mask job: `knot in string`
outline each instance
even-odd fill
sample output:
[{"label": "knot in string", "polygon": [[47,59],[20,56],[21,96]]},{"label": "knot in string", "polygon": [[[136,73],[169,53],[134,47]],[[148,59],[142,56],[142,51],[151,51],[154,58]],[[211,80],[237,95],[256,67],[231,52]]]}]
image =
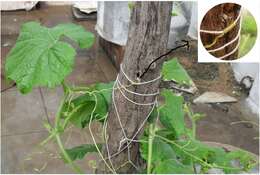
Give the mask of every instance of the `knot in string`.
[{"label": "knot in string", "polygon": [[162,77],[161,74],[156,78],[148,81],[142,82],[136,82],[130,79],[128,75],[127,75],[123,69],[122,64],[120,64],[120,70],[129,82],[133,85],[143,85],[148,84],[154,82],[158,80]]}]

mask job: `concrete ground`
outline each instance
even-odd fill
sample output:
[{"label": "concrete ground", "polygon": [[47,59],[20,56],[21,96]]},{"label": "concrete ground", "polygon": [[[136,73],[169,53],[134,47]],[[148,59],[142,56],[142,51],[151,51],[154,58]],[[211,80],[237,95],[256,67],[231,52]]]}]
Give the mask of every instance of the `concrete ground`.
[{"label": "concrete ground", "polygon": [[[49,135],[43,125],[43,121],[48,121],[53,122],[55,114],[63,93],[61,87],[53,88],[55,89],[37,88],[27,95],[23,95],[14,87],[1,92],[1,139],[2,143],[1,158],[2,173],[73,173],[73,171],[59,159],[57,146],[56,143],[51,142],[47,144],[45,149],[39,148],[37,145]],[[95,32],[94,28],[96,21],[92,21],[78,22],[73,19],[70,7],[65,6],[51,7],[44,6],[39,9],[28,12],[23,11],[9,12],[3,12],[1,19],[1,60],[2,64],[1,69],[2,74],[1,79],[1,90],[5,89],[11,86],[12,82],[7,82],[4,78],[3,66],[7,54],[14,45],[19,32],[20,25],[27,21],[38,21],[47,26],[53,26],[60,23],[71,22],[77,23],[84,26],[88,31]],[[94,46],[88,50],[84,50],[77,48],[77,53],[74,70],[66,79],[66,83],[77,85],[88,85],[99,82],[108,82],[114,80],[116,76],[116,70],[96,41]],[[93,140],[89,137],[88,129],[81,131],[72,128],[67,133],[63,139],[67,147],[72,147],[85,143],[89,143]],[[88,165],[86,159],[90,160],[95,158],[95,155],[90,155],[83,161],[79,162],[87,173],[92,173],[92,165]],[[97,125],[93,130],[97,133],[96,129]]]},{"label": "concrete ground", "polygon": [[[48,121],[53,122],[62,92],[60,87],[54,89],[36,88],[27,95],[23,95],[18,92],[15,86],[1,93],[1,173],[74,173],[71,169],[60,160],[56,143],[50,141],[44,149],[36,146],[49,135],[43,126],[43,121]],[[259,133],[251,125],[239,124],[230,126],[230,122],[241,120],[242,115],[239,105],[235,106],[231,106],[228,113],[208,105],[194,106],[195,111],[206,113],[207,117],[198,123],[198,137],[206,141],[215,141],[225,143],[244,148],[254,153],[258,154],[258,140],[254,137],[259,137]],[[50,7],[44,6],[39,9],[28,12],[23,11],[9,12],[3,12],[1,19],[1,60],[2,64],[1,69],[1,89],[7,89],[12,83],[4,81],[3,66],[7,54],[13,46],[18,35],[21,24],[27,21],[38,21],[47,26],[52,26],[64,22],[73,22],[82,25],[89,31],[95,32],[94,28],[96,21],[87,21],[81,22],[75,21],[72,16],[70,7],[66,6]],[[116,70],[96,41],[95,46],[88,50],[82,50],[77,48],[77,56],[74,70],[70,76],[66,79],[67,83],[78,85],[89,85],[98,82],[108,82],[115,79],[116,74]],[[88,129],[81,131],[71,128],[62,139],[65,143],[66,147],[70,147],[85,143],[92,143]],[[96,160],[96,155],[88,155],[84,160],[78,162],[86,173],[92,173],[94,165],[92,161],[85,160]],[[101,127],[94,125],[94,133],[98,133]],[[203,89],[203,83],[199,88]]]}]

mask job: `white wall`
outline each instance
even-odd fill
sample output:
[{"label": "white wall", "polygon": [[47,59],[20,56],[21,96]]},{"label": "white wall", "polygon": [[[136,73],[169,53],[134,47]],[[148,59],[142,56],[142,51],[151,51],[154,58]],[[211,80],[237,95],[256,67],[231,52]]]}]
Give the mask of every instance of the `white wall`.
[{"label": "white wall", "polygon": [[[128,27],[130,19],[130,10],[128,6],[128,1],[120,2],[107,2],[109,1],[104,2],[100,1],[98,4],[98,12],[96,29],[99,35],[100,36],[108,41],[115,43],[119,45],[126,45],[128,34]],[[177,16],[172,16],[171,21],[170,32],[169,37],[168,48],[176,47],[176,42],[186,38],[188,36],[194,39],[197,39],[197,1],[184,1],[186,2],[175,1],[173,4],[173,12],[177,12]]]},{"label": "white wall", "polygon": [[35,6],[38,1],[26,1],[12,2],[4,1],[6,2],[1,2],[1,10],[7,10],[5,11],[12,10],[17,10],[21,9],[30,10]]},{"label": "white wall", "polygon": [[46,4],[51,6],[54,5],[73,5],[75,1],[45,1]]},{"label": "white wall", "polygon": [[248,76],[252,77],[254,80],[254,82],[249,94],[248,98],[246,100],[246,105],[250,108],[253,113],[258,114],[259,114],[259,74],[259,64],[257,63],[232,63],[231,65],[233,69],[234,73],[234,75],[237,81],[240,82],[243,77]]}]

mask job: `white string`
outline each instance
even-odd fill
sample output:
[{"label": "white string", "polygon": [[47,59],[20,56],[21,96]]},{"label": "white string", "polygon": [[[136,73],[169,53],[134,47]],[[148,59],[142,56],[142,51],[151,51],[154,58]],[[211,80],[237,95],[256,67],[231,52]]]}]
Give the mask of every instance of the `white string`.
[{"label": "white string", "polygon": [[127,138],[125,137],[126,138],[122,138],[119,143],[118,152],[121,150],[122,145],[126,142],[127,142]]},{"label": "white string", "polygon": [[109,169],[110,171],[114,173],[115,171],[116,170],[112,169],[111,168],[108,164],[104,158],[102,154],[97,146],[97,143],[93,134],[91,127],[93,117],[94,113],[95,109],[96,111],[97,103],[97,96],[93,93],[95,99],[95,103],[96,102],[93,110],[91,114],[89,125],[89,131],[90,133],[95,146],[96,146],[96,148],[98,152],[105,164]]},{"label": "white string", "polygon": [[[112,99],[116,114],[117,118],[118,118],[120,126],[122,130],[124,137],[127,138],[126,135],[125,131],[124,130],[119,116],[115,102],[114,95],[114,91],[116,83],[117,82],[115,82],[113,86],[112,95]],[[108,144],[106,141],[106,145],[108,156],[108,158],[113,168],[113,164],[111,159],[112,157],[109,150]],[[117,81],[118,77],[117,75],[116,81]]]},{"label": "white string", "polygon": [[[142,123],[137,131],[134,136],[130,139],[126,137],[126,139],[130,140],[131,142],[129,143],[123,148],[118,152],[110,156],[110,158],[111,158],[121,153],[125,148],[129,146],[134,139],[140,131],[145,123],[146,123],[147,120],[151,114],[155,106],[157,106],[158,102],[157,101],[157,97],[156,100],[156,104],[155,102],[151,110]],[[121,121],[119,117],[120,123]],[[124,130],[123,131],[124,133]]]},{"label": "white string", "polygon": [[[158,94],[159,93],[153,94],[142,94],[131,91],[125,88],[122,85],[117,76],[116,80],[113,87],[112,96],[113,103],[115,110],[115,112],[119,122],[119,124],[123,133],[124,137],[120,142],[119,148],[118,152],[114,154],[111,157],[109,150],[108,153],[108,160],[109,158],[112,164],[111,158],[119,154],[126,148],[128,148],[128,153],[129,151],[129,146],[134,140],[134,139],[143,127],[149,117],[154,109],[154,108],[158,102],[157,101],[157,97],[155,97],[155,101],[152,103],[138,103],[131,100],[119,89],[122,87],[127,91],[133,94],[143,96],[153,96]],[[115,85],[117,85],[117,87],[122,95],[130,102],[136,105],[153,105],[152,109],[151,110],[145,118],[144,120],[132,138],[130,139],[127,137],[120,118],[117,107],[116,107],[114,95]],[[155,81],[161,78],[161,75],[158,77],[152,80],[146,82],[138,83],[134,82],[127,76],[122,68],[122,66],[120,65],[122,73],[123,73],[128,80],[129,81],[133,84],[137,84],[139,85],[143,84],[147,84]],[[127,141],[127,145],[122,149],[120,151],[120,149],[122,145],[122,140],[123,142]],[[131,164],[136,168],[136,167],[130,159],[129,160],[130,155],[128,155],[128,159]],[[119,83],[119,87],[118,85]],[[108,150],[108,147],[107,148]]]},{"label": "white string", "polygon": [[235,42],[236,40],[240,38],[240,35],[241,27],[240,27],[238,32],[235,38],[230,41],[224,45],[220,47],[215,49],[207,50],[209,53],[215,52],[223,49]]},{"label": "white string", "polygon": [[239,47],[240,43],[240,36],[237,44],[235,48],[230,52],[220,57],[216,57],[219,59],[222,59],[231,55],[236,52]]},{"label": "white string", "polygon": [[[210,30],[205,30],[201,29],[200,31],[201,33],[216,34],[223,34],[225,31],[225,29],[216,31]],[[233,23],[235,23],[233,24],[237,23],[241,16],[242,12],[242,6],[239,12],[239,14]]]},{"label": "white string", "polygon": [[[105,141],[108,157],[110,155],[110,151],[108,146],[108,142],[106,141],[108,141],[107,137],[106,133],[107,135],[107,125],[108,121],[107,123],[107,117],[104,123],[105,127],[105,134],[104,132],[105,136]],[[109,158],[109,161],[113,170],[116,172],[116,171],[113,165],[111,158]]]},{"label": "white string", "polygon": [[[139,103],[134,101],[130,99],[122,92],[119,86],[116,87],[119,87],[118,89],[120,92],[125,98],[127,100],[132,103],[136,105],[147,106],[145,105],[149,106],[147,105],[152,105],[156,102],[146,103]],[[119,81],[114,82],[116,83]]]},{"label": "white string", "polygon": [[138,170],[138,168],[133,162],[131,159],[130,147],[128,147],[128,160],[133,167],[137,170]]},{"label": "white string", "polygon": [[238,32],[236,38],[238,35],[238,41],[236,47],[230,52],[220,57],[217,58],[222,59],[226,57],[231,55],[236,52],[239,47],[240,43],[240,38],[241,40],[240,35],[240,34],[242,26],[242,21],[240,21],[239,31]]},{"label": "white string", "polygon": [[120,69],[123,74],[132,85],[142,85],[146,84],[151,83],[160,79],[162,76],[160,75],[156,78],[148,81],[142,82],[136,82],[130,79],[124,71],[122,67],[122,64],[120,64]]},{"label": "white string", "polygon": [[[115,84],[116,86],[118,79],[118,75],[117,77],[113,87],[112,95],[113,105],[114,105],[116,114],[119,121],[120,126],[123,131],[123,133],[125,137],[126,139],[127,137],[123,128],[123,125],[122,125],[120,117],[115,103],[114,94]],[[129,101],[130,102],[137,105],[145,105],[148,103],[137,103],[127,98],[124,94],[120,89],[120,87],[118,88],[123,96],[126,97],[127,101],[128,99]],[[148,118],[149,116],[150,114],[154,108],[154,107],[157,102],[157,97],[153,103],[151,103],[149,104],[154,106],[153,107],[148,116],[148,117],[145,118]],[[138,131],[140,129],[139,127]]]},{"label": "white string", "polygon": [[[157,106],[157,99],[156,97],[156,101],[153,106],[151,110],[148,115],[147,115],[142,123],[132,138],[130,139],[126,137],[122,140],[121,139],[120,143],[125,140],[126,140],[127,144],[127,145],[120,150],[120,148],[117,153],[116,153],[109,157],[111,158],[119,154],[126,148],[128,148],[128,152],[129,150],[129,146],[133,141],[137,141],[135,140],[134,139],[143,127],[146,122],[154,109],[155,106]],[[129,162],[133,165],[134,164],[130,159],[129,161],[129,156],[128,158]],[[121,124],[121,120],[119,116],[119,120]],[[124,130],[122,127],[121,129],[124,131]],[[137,169],[135,165],[134,167]]]},{"label": "white string", "polygon": [[158,95],[159,94],[159,90],[155,93],[147,94],[143,94],[132,91],[128,89],[124,86],[123,87],[119,79],[117,79],[117,81],[120,87],[121,87],[128,92],[132,94],[138,95],[141,96],[151,96]]},{"label": "white string", "polygon": [[[129,150],[129,145],[133,142],[139,142],[137,141],[142,142],[139,140],[134,140],[134,139],[143,127],[149,117],[154,109],[155,106],[158,107],[158,102],[156,97],[156,102],[154,106],[153,106],[151,110],[145,119],[140,126],[135,134],[132,138],[133,139],[125,138],[124,137],[124,141],[125,139],[130,141],[126,146],[116,153],[111,156],[111,158],[119,154],[126,148],[128,148],[128,152]],[[157,121],[159,117],[159,112],[157,112]]]}]

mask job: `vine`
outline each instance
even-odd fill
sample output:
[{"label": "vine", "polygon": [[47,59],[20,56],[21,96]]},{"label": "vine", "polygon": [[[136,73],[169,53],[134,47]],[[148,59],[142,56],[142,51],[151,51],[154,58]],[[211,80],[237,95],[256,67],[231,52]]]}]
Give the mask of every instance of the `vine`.
[{"label": "vine", "polygon": [[[226,173],[232,173],[244,171],[248,171],[258,164],[256,158],[246,151],[240,150],[227,152],[222,148],[211,147],[196,139],[196,122],[204,116],[197,113],[193,113],[188,104],[185,103],[183,97],[175,94],[171,91],[166,89],[150,94],[143,94],[131,91],[128,88],[134,85],[140,85],[149,83],[163,79],[163,81],[174,81],[179,84],[190,86],[193,82],[183,67],[181,66],[176,58],[164,62],[161,75],[153,80],[145,82],[135,82],[129,78],[121,67],[122,74],[128,79],[131,84],[127,85],[122,84],[117,78],[115,82],[105,83],[98,83],[88,87],[70,86],[63,81],[72,70],[75,53],[74,49],[68,44],[59,40],[64,36],[69,38],[78,43],[81,48],[90,48],[94,41],[94,35],[86,31],[81,27],[74,24],[63,24],[50,28],[43,27],[38,23],[30,22],[23,25],[17,43],[8,55],[5,67],[7,77],[15,81],[20,92],[25,94],[30,92],[33,87],[43,86],[52,87],[59,85],[63,87],[64,95],[55,118],[55,123],[53,127],[48,123],[44,123],[45,128],[49,131],[49,136],[39,144],[43,146],[51,140],[55,140],[60,150],[61,156],[65,163],[69,164],[76,173],[85,173],[74,161],[78,159],[83,159],[89,152],[97,152],[104,163],[111,173],[117,173],[118,169],[130,163],[134,167],[140,172],[155,173],[197,173],[196,167],[201,166],[202,168],[200,172],[206,172],[211,168],[217,168],[221,169]],[[125,133],[119,144],[118,152],[112,155],[110,154],[107,142],[108,139],[106,131],[108,125],[107,121],[109,106],[113,104],[117,111],[117,108],[114,97],[114,90],[118,90],[126,100],[137,105],[152,105],[151,110],[145,118],[132,138],[127,138]],[[73,125],[81,129],[87,127],[93,140],[93,144],[86,144],[71,148],[65,148],[60,136],[65,133],[69,125]],[[140,146],[141,157],[148,163],[145,169],[141,169],[134,164],[129,157],[131,153],[129,148],[132,142],[138,142]],[[155,102],[143,104],[134,101],[125,96],[125,91],[140,96],[155,96]],[[92,121],[99,121],[103,126],[102,130],[103,144],[97,143],[92,130]],[[115,156],[121,153],[124,149],[128,149],[128,159],[124,164],[120,165],[114,166],[111,159]],[[144,75],[152,64],[177,48],[175,48],[165,54],[160,56],[150,63],[140,77]],[[192,124],[191,128],[187,127],[184,121],[185,116],[189,117]],[[234,160],[238,160],[243,167],[235,167],[230,163]],[[101,146],[106,146],[108,155],[105,158],[101,151]],[[135,138],[142,128],[146,129],[144,133],[140,138]],[[164,102],[158,102],[157,98],[160,94],[164,98]],[[184,47],[189,46],[189,42],[178,47]],[[117,116],[120,124],[120,115]],[[147,120],[149,124],[146,127]],[[126,146],[122,147],[125,142]]]}]

